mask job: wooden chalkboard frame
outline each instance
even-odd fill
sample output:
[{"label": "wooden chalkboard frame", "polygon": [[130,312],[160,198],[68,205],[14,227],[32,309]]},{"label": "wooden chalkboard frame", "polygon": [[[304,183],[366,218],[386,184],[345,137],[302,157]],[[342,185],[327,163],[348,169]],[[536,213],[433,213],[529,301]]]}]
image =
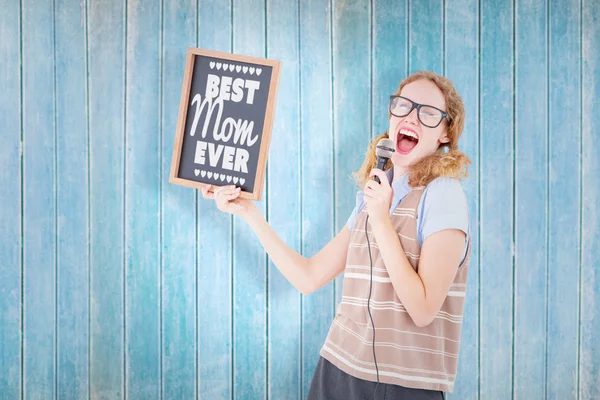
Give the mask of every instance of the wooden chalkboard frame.
[{"label": "wooden chalkboard frame", "polygon": [[257,64],[272,67],[272,73],[269,88],[267,104],[255,177],[254,189],[252,192],[242,191],[239,197],[245,199],[259,201],[262,197],[266,167],[272,132],[281,66],[281,61],[205,49],[188,47],[177,126],[171,166],[169,182],[197,189],[201,189],[208,184],[181,178],[177,175],[180,168],[180,162],[191,88],[192,78],[196,56],[207,56],[227,60]]}]

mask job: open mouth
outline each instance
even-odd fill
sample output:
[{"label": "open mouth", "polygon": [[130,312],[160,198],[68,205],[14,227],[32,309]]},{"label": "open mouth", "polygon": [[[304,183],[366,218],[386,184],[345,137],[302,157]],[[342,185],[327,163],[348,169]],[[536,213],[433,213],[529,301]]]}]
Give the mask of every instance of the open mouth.
[{"label": "open mouth", "polygon": [[415,132],[405,129],[401,129],[397,135],[397,144],[396,142],[397,151],[402,154],[407,154],[411,152],[418,143],[419,140]]}]

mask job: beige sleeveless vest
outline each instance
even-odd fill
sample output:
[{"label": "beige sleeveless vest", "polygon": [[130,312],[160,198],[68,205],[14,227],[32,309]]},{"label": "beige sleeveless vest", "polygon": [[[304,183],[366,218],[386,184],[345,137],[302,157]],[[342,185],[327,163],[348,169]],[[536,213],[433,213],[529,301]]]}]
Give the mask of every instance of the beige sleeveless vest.
[{"label": "beige sleeveless vest", "polygon": [[[453,392],[457,368],[471,244],[469,241],[466,255],[449,290],[447,297],[433,322],[423,328],[415,325],[396,294],[378,249],[374,233],[367,226],[373,262],[373,280],[370,307],[375,327],[375,350],[380,382],[410,387]],[[370,279],[370,262],[365,232],[366,206],[358,215],[351,235],[344,275],[342,300],[337,309],[336,315],[320,354],[343,371],[360,379],[377,381],[372,345],[373,332],[367,307]],[[414,269],[418,270],[420,248],[417,238],[417,210],[424,188],[417,188],[408,193],[398,206],[390,218],[409,261]]]}]

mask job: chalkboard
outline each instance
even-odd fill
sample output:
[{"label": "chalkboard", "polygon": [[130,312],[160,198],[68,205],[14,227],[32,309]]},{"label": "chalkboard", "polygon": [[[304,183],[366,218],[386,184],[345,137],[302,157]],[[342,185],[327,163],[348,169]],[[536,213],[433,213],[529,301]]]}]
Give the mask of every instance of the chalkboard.
[{"label": "chalkboard", "polygon": [[242,188],[240,197],[255,200],[261,199],[274,115],[281,61],[202,49],[190,48],[187,55],[179,114],[169,182],[200,189],[208,183],[215,186],[234,185]]}]

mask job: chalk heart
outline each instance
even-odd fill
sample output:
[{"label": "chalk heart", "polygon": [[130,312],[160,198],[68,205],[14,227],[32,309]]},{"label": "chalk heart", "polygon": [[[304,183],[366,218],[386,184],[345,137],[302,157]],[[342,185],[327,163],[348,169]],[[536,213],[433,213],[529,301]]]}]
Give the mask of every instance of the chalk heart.
[{"label": "chalk heart", "polygon": [[245,179],[244,178],[240,178],[240,184],[243,185],[244,185],[245,181]]},{"label": "chalk heart", "polygon": [[234,184],[237,184],[239,179],[238,177],[233,177],[233,180]]},{"label": "chalk heart", "polygon": [[257,76],[259,76],[261,74],[262,70],[261,68],[257,68],[256,71]]},{"label": "chalk heart", "polygon": [[209,64],[211,69],[213,69],[215,66],[215,62],[210,62]]},{"label": "chalk heart", "polygon": [[237,70],[235,71],[239,73],[241,69],[241,66],[239,65],[237,65],[235,69]]},{"label": "chalk heart", "polygon": [[204,178],[206,175],[206,171],[202,170],[201,172],[201,176]]},{"label": "chalk heart", "polygon": [[254,67],[250,67],[249,70],[251,75],[254,74],[255,70],[255,69]]},{"label": "chalk heart", "polygon": [[200,174],[200,170],[198,169],[196,169],[194,170],[195,176],[198,176]]},{"label": "chalk heart", "polygon": [[219,63],[216,63],[217,70],[221,70],[220,69],[222,65],[222,64],[218,62]]},{"label": "chalk heart", "polygon": [[232,71],[233,71],[235,67],[235,65],[231,64],[230,63],[229,70]]},{"label": "chalk heart", "polygon": [[226,179],[228,183],[230,183],[232,179],[232,177],[231,176],[227,176]]},{"label": "chalk heart", "polygon": [[226,174],[220,174],[220,180],[223,181],[224,181],[226,176],[224,175]]},{"label": "chalk heart", "polygon": [[213,179],[212,178],[213,173],[212,172],[208,172],[207,174],[209,179]]},{"label": "chalk heart", "polygon": [[243,66],[242,69],[243,73],[246,74],[248,70],[248,67],[247,66]]}]

